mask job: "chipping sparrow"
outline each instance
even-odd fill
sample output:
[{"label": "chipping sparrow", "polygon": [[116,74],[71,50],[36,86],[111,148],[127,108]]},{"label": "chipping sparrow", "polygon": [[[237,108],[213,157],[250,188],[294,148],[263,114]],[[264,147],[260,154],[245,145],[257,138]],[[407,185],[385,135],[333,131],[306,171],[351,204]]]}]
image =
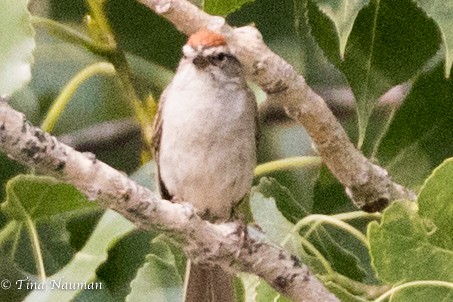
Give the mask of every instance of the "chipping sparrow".
[{"label": "chipping sparrow", "polygon": [[[183,49],[184,56],[171,83],[162,94],[156,119],[154,133],[154,148],[159,188],[163,198],[176,202],[185,201],[190,202],[200,216],[213,222],[226,221],[231,218],[233,208],[249,192],[253,177],[253,170],[256,164],[256,154],[257,112],[255,99],[245,80],[241,64],[230,52],[223,36],[207,29],[203,29],[191,36]],[[206,267],[191,265],[186,301],[231,301],[232,297],[231,277],[217,267]]]}]

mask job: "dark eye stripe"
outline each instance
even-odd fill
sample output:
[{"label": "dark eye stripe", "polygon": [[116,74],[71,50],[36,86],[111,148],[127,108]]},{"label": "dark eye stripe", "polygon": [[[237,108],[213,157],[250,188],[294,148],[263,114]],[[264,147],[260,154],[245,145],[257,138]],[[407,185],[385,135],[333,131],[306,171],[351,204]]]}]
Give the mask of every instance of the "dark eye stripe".
[{"label": "dark eye stripe", "polygon": [[219,53],[216,57],[217,60],[222,61],[226,59],[227,55],[224,53]]},{"label": "dark eye stripe", "polygon": [[219,53],[214,55],[209,56],[209,61],[213,64],[217,66],[218,66],[222,65],[225,61],[230,60],[235,58],[230,54],[222,52]]}]

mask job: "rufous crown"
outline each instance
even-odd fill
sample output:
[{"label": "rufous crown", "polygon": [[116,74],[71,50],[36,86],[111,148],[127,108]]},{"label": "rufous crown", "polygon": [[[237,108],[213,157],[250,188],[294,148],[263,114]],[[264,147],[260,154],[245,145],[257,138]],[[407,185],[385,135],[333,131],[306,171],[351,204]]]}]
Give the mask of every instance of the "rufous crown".
[{"label": "rufous crown", "polygon": [[203,28],[198,31],[190,36],[187,43],[189,45],[193,48],[203,47],[215,47],[217,46],[226,45],[226,41],[224,36],[215,32],[212,31],[206,28]]}]

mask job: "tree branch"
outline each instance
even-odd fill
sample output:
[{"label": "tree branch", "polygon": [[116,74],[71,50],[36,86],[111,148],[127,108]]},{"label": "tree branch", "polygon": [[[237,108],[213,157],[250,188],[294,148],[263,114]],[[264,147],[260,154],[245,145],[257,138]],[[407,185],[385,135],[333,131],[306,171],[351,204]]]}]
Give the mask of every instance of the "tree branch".
[{"label": "tree branch", "polygon": [[296,301],[338,301],[336,297],[326,290],[304,264],[300,263],[297,258],[271,243],[265,241],[262,234],[252,229],[245,239],[240,227],[236,223],[212,224],[199,218],[190,204],[177,204],[160,199],[158,195],[128,179],[126,175],[99,161],[90,153],[81,153],[60,142],[54,137],[31,125],[22,114],[12,109],[5,101],[0,98],[0,151],[19,162],[33,168],[40,173],[51,176],[73,185],[91,200],[95,200],[103,207],[115,210],[141,228],[160,230],[170,234],[179,242],[194,261],[210,264],[218,264],[228,271],[235,272],[243,271],[260,276],[278,291]]},{"label": "tree branch", "polygon": [[296,72],[293,67],[269,49],[263,41],[260,33],[254,27],[243,27],[234,29],[226,24],[224,18],[209,15],[185,0],[137,0],[174,24],[176,28],[188,36],[203,27],[222,33],[227,39],[228,44],[231,50],[243,64],[249,79],[257,83],[268,94],[268,102],[275,103],[284,106],[288,115],[302,124],[312,138],[323,161],[335,176],[346,188],[348,194],[358,207],[368,211],[380,211],[392,201],[398,199],[408,199],[415,200],[415,194],[398,184],[393,182],[385,169],[370,162],[352,143],[344,130],[327,106],[324,100],[307,85],[304,78]]}]

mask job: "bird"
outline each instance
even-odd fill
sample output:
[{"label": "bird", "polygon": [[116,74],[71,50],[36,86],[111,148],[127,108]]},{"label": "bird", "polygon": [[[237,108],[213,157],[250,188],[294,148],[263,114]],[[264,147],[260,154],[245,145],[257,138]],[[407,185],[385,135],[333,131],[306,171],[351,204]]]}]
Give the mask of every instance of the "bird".
[{"label": "bird", "polygon": [[[254,94],[248,86],[242,64],[232,53],[224,36],[206,28],[202,28],[190,36],[183,48],[183,56],[171,82],[161,95],[154,124],[153,139],[153,152],[157,170],[157,184],[162,198],[175,202],[188,202],[194,207],[196,214],[212,223],[220,223],[233,220],[233,210],[249,193],[252,185],[256,163],[258,133],[257,118],[257,104]],[[225,272],[219,266],[198,264],[189,262],[186,274],[185,301],[192,302],[219,302],[234,301],[233,276]]]}]

